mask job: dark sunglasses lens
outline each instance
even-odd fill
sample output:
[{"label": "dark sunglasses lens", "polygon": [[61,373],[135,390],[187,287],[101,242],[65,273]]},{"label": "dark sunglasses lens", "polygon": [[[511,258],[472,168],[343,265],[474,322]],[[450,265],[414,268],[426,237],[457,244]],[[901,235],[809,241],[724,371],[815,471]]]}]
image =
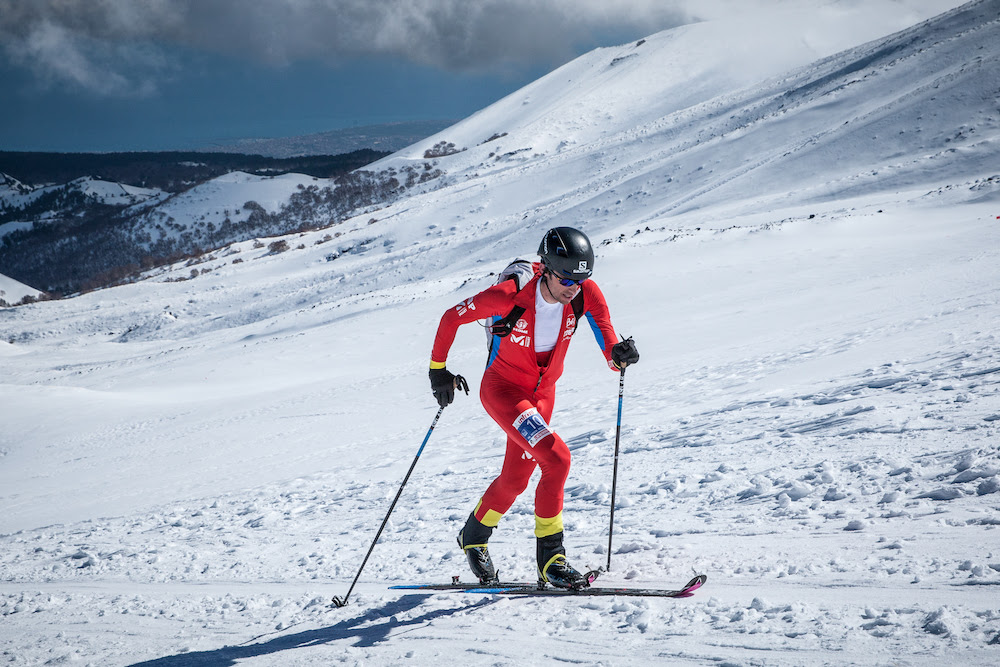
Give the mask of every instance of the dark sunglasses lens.
[{"label": "dark sunglasses lens", "polygon": [[573,279],[559,277],[559,281],[561,285],[566,287],[580,285],[584,280],[571,280]]}]

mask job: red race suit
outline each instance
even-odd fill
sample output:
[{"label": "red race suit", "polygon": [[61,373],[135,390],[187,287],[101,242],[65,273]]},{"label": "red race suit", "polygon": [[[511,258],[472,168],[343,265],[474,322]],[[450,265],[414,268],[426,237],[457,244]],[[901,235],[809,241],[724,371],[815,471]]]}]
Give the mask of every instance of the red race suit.
[{"label": "red race suit", "polygon": [[536,275],[519,292],[514,280],[506,280],[479,293],[445,312],[440,321],[431,355],[431,368],[444,368],[448,353],[460,325],[479,320],[504,317],[517,305],[525,310],[507,337],[494,336],[487,368],[481,382],[480,399],[487,412],[507,434],[506,453],[501,472],[485,492],[475,510],[475,518],[486,526],[495,527],[527,485],[536,465],[542,470],[535,496],[536,537],[544,537],[561,532],[564,489],[570,466],[570,452],[565,442],[548,426],[553,411],[556,382],[562,374],[568,346],[578,326],[578,315],[589,323],[610,368],[617,372],[619,368],[611,361],[611,350],[617,339],[603,294],[592,279],[581,283],[582,309],[579,294],[572,303],[565,305],[557,342],[551,351],[536,354],[534,347],[536,289],[541,276],[536,264]]}]

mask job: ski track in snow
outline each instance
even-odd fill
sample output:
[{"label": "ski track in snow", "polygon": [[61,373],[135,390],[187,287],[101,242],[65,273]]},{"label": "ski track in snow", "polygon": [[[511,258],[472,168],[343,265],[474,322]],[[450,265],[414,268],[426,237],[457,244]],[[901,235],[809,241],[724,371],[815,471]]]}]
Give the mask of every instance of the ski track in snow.
[{"label": "ski track in snow", "polygon": [[[648,416],[662,409],[661,401],[629,395],[622,450],[611,581],[638,586],[675,586],[694,571],[710,573],[709,584],[692,600],[508,600],[475,594],[431,595],[390,593],[388,584],[468,576],[463,558],[450,541],[476,494],[489,482],[489,470],[433,472],[419,468],[347,608],[329,609],[329,596],[344,593],[399,482],[395,478],[376,483],[323,474],[131,517],[111,518],[14,533],[3,538],[0,614],[37,642],[28,653],[45,661],[85,656],[96,664],[131,662],[158,665],[219,664],[258,657],[286,665],[331,658],[351,662],[437,661],[458,654],[474,660],[546,662],[566,654],[585,655],[589,664],[638,664],[654,656],[672,662],[746,661],[747,652],[767,650],[766,664],[888,661],[904,652],[911,664],[933,664],[960,650],[974,664],[988,664],[1000,636],[1000,614],[994,599],[1000,580],[1000,554],[993,551],[1000,495],[1000,461],[995,444],[1000,378],[996,337],[990,333],[969,341],[971,350],[892,364],[831,380],[822,391],[737,401],[662,426]],[[604,564],[611,480],[599,481],[606,471],[614,430],[605,427],[570,437],[575,469],[567,489],[567,528],[577,563]],[[492,543],[505,580],[533,577],[530,494],[516,504]],[[134,631],[175,649],[171,655],[145,653],[120,631],[124,616]],[[718,374],[740,375],[740,369],[705,369],[689,382],[719,388]],[[518,649],[504,637],[535,637]],[[4,648],[13,664],[23,664],[15,650]]]},{"label": "ski track in snow", "polygon": [[[736,56],[701,58],[706,35],[731,36],[733,48],[758,45],[706,23],[589,54],[460,124],[386,160],[401,165],[444,137],[470,149],[440,161],[448,176],[389,207],[345,222],[333,241],[324,229],[294,237],[304,248],[278,256],[246,242],[207,257],[196,279],[187,265],[160,269],[138,284],[0,312],[0,380],[0,660],[5,664],[158,665],[492,664],[679,665],[996,664],[1000,661],[1000,303],[1000,181],[995,168],[1000,126],[995,107],[996,0],[974,4],[937,22],[812,63],[800,53],[797,70],[762,64],[759,78],[722,72]],[[444,412],[346,608],[331,608],[331,597],[345,595],[435,411],[426,386],[426,358],[438,316],[488,283],[508,255],[528,253],[545,226],[581,220],[597,246],[600,280],[619,331],[636,338],[643,360],[627,372],[609,585],[674,588],[699,572],[709,581],[692,599],[514,599],[474,593],[425,594],[389,591],[390,584],[471,579],[454,537],[502,461],[503,440],[475,397],[484,354],[481,330],[460,330],[448,364],[474,387]],[[606,564],[618,383],[583,330],[571,349],[552,423],[574,454],[564,509],[570,560],[580,568]],[[535,579],[531,488],[504,518],[490,545],[504,580]],[[646,57],[670,54],[697,64],[698,86]],[[875,133],[900,150],[886,159]]]}]

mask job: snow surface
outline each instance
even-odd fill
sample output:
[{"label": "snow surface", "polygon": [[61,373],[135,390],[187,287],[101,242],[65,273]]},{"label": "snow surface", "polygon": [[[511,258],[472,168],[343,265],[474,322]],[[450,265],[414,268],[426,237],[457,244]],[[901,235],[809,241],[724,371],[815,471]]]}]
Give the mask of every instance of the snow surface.
[{"label": "snow surface", "polygon": [[37,297],[43,293],[38,290],[13,279],[6,275],[0,274],[0,299],[10,304],[14,304],[18,303],[26,296]]},{"label": "snow surface", "polygon": [[[134,285],[0,311],[0,650],[7,664],[159,665],[492,664],[996,664],[1000,659],[1000,457],[997,446],[1000,426],[1000,159],[1000,2],[979,2],[890,37],[859,45],[842,22],[832,22],[825,52],[793,49],[794,34],[747,31],[695,71],[665,65],[734,35],[731,21],[708,22],[651,36],[644,44],[597,50],[381,165],[413,163],[441,140],[467,150],[435,160],[446,175],[399,202],[331,229],[287,237],[289,253],[240,243],[197,266],[180,265]],[[485,286],[509,258],[531,255],[544,230],[556,224],[579,224],[597,245],[597,274],[619,332],[635,336],[642,358],[627,372],[610,584],[673,587],[702,571],[709,582],[693,599],[514,599],[468,593],[428,595],[387,590],[389,584],[471,578],[453,537],[503,459],[502,435],[472,395],[445,410],[346,608],[330,609],[330,597],[345,594],[436,412],[425,374],[436,321],[444,310]],[[567,544],[572,563],[595,567],[606,563],[618,379],[583,331],[570,352],[553,423],[574,452],[566,505]],[[534,578],[531,491],[517,502],[490,543],[504,579]],[[869,39],[896,29],[899,16],[929,3],[813,3],[814,12],[863,12]],[[462,328],[448,363],[477,389],[485,354],[479,327]]]}]

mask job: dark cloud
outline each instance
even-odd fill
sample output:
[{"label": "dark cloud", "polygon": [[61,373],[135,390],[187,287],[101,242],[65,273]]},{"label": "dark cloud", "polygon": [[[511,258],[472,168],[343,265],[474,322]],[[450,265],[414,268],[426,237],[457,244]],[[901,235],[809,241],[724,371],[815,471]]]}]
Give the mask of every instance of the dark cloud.
[{"label": "dark cloud", "polygon": [[649,0],[347,0],[0,0],[0,53],[12,64],[31,69],[40,81],[72,84],[105,94],[133,94],[153,91],[158,80],[170,75],[176,48],[212,53],[279,66],[298,61],[316,61],[335,66],[357,58],[377,56],[399,59],[454,71],[495,72],[517,67],[560,64],[573,56],[580,44],[591,44],[598,35],[631,33],[643,35],[687,22],[676,2]]}]

